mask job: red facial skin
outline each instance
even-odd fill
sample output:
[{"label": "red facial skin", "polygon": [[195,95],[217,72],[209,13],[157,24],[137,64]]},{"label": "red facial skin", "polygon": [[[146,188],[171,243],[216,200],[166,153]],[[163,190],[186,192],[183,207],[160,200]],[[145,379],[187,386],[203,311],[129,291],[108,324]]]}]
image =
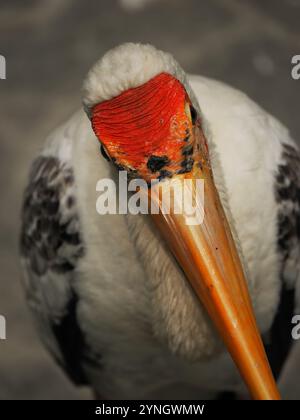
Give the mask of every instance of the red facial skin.
[{"label": "red facial skin", "polygon": [[148,182],[158,178],[169,177],[176,173],[188,172],[193,164],[191,155],[193,154],[193,136],[191,136],[193,126],[190,116],[186,115],[185,106],[190,101],[182,84],[174,77],[165,73],[161,73],[143,85],[126,91],[116,97],[96,105],[92,110],[92,125],[95,133],[109,156],[118,167],[126,170],[144,179]]}]

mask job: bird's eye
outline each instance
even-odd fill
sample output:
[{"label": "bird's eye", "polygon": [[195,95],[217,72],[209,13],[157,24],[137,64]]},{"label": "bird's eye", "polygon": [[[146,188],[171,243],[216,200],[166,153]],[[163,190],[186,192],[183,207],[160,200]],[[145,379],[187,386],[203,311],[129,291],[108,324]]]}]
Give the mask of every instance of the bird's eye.
[{"label": "bird's eye", "polygon": [[190,106],[190,111],[192,124],[195,125],[195,124],[197,120],[197,112],[195,108],[191,105]]},{"label": "bird's eye", "polygon": [[196,109],[191,105],[192,104],[186,103],[185,107],[185,111],[188,116],[193,124],[194,126],[197,120],[197,113]]},{"label": "bird's eye", "polygon": [[100,149],[102,156],[108,161],[110,161],[110,158],[106,151],[105,147],[101,144]]}]

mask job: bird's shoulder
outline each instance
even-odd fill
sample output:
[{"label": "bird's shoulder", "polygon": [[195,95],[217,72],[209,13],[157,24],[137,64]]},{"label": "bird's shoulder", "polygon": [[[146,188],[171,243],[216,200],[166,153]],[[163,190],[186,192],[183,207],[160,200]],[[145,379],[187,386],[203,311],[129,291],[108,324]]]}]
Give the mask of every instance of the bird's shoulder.
[{"label": "bird's shoulder", "polygon": [[275,198],[278,205],[277,220],[277,245],[278,251],[281,288],[277,310],[270,330],[267,339],[266,348],[271,365],[275,376],[279,375],[283,365],[289,353],[292,343],[291,329],[292,323],[292,317],[296,313],[299,302],[297,298],[297,292],[300,288],[300,154],[296,144],[291,141],[282,143],[281,157],[275,175]]},{"label": "bird's shoulder", "polygon": [[282,149],[280,161],[277,168],[275,186],[275,194],[278,207],[278,247],[280,252],[282,267],[282,277],[288,286],[295,287],[295,282],[299,279],[300,269],[300,151],[294,142],[282,143]]},{"label": "bird's shoulder", "polygon": [[72,137],[68,131],[68,126],[66,125],[55,132],[46,143],[44,151],[33,161],[24,195],[22,211],[22,223],[20,243],[20,250],[26,296],[44,343],[58,362],[62,365],[73,380],[78,383],[85,383],[86,379],[81,367],[81,361],[87,354],[84,336],[82,332],[77,318],[78,306],[78,298],[74,285],[78,263],[85,253],[85,246],[82,236],[77,204],[77,189],[72,162]]},{"label": "bird's shoulder", "polygon": [[190,75],[189,81],[198,100],[201,108],[206,118],[213,127],[213,132],[216,128],[221,127],[223,133],[229,131],[231,135],[234,132],[241,133],[242,131],[244,135],[263,139],[267,145],[268,139],[263,135],[268,132],[272,134],[270,141],[272,143],[277,134],[279,138],[289,139],[289,132],[285,126],[277,119],[268,112],[259,104],[244,92],[236,88],[221,81],[202,76]]}]

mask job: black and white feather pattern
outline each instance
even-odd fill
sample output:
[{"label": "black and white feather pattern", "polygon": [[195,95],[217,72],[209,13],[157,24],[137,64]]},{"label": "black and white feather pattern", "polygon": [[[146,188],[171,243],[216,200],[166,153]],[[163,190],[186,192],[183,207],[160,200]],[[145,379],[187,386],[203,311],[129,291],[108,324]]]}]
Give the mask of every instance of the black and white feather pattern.
[{"label": "black and white feather pattern", "polygon": [[295,289],[299,280],[300,266],[300,157],[299,152],[294,145],[283,143],[282,148],[281,161],[278,167],[278,171],[276,175],[275,190],[275,195],[278,206],[278,239],[277,243],[280,262],[280,273],[282,285],[279,304],[271,330],[266,348],[268,356],[274,375],[278,377],[292,345],[291,328],[291,319],[294,314],[296,305],[295,298]]},{"label": "black and white feather pattern", "polygon": [[80,234],[78,215],[76,209],[74,176],[72,170],[67,163],[62,163],[58,158],[50,156],[40,156],[34,162],[31,169],[28,186],[25,192],[22,216],[21,249],[22,262],[24,269],[25,288],[29,305],[35,316],[42,339],[55,358],[65,369],[71,378],[77,383],[86,383],[85,376],[81,368],[81,363],[86,353],[85,341],[77,319],[77,307],[78,299],[73,286],[76,275],[76,265],[78,261],[84,254],[84,247]]},{"label": "black and white feather pattern", "polygon": [[279,205],[278,228],[278,246],[280,253],[282,265],[282,276],[284,280],[288,285],[293,286],[299,275],[300,261],[299,262],[300,250],[300,157],[299,152],[294,145],[287,144],[283,144],[282,159],[278,169],[278,173],[276,177],[276,198]]}]

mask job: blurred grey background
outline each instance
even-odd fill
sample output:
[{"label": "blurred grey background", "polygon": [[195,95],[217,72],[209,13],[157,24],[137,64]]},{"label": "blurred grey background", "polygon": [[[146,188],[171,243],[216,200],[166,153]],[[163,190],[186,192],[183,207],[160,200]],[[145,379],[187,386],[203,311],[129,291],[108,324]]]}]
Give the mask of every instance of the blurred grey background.
[{"label": "blurred grey background", "polygon": [[[208,1],[192,0],[18,0],[0,1],[0,53],[7,59],[7,80],[0,80],[0,171],[1,175],[0,238],[0,313],[7,318],[7,341],[0,340],[0,399],[90,398],[90,391],[73,387],[40,344],[26,307],[20,283],[20,272],[18,262],[18,241],[20,205],[29,165],[48,133],[80,106],[80,90],[83,78],[91,65],[109,48],[126,41],[149,42],[160,48],[172,52],[187,72],[200,73],[226,82],[242,90],[282,121],[300,143],[300,81],[291,79],[291,57],[300,53],[300,0],[212,0]],[[286,369],[282,383],[284,396],[300,399],[300,357],[294,354],[294,360]]]}]

